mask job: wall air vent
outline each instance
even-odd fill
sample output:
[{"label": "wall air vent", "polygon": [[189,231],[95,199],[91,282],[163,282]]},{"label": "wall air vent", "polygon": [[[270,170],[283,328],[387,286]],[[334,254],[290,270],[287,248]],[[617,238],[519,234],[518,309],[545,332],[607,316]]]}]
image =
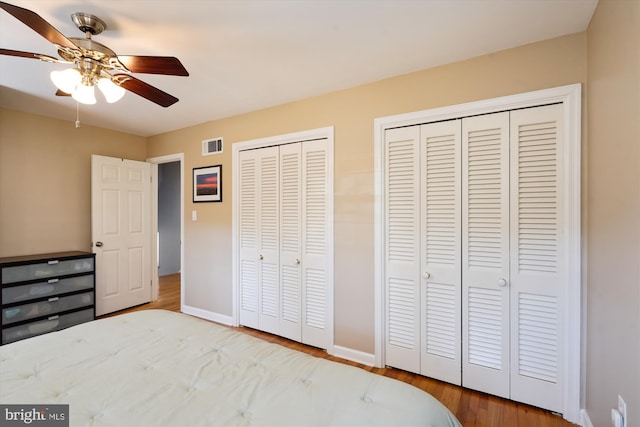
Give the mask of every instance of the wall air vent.
[{"label": "wall air vent", "polygon": [[202,155],[204,156],[222,153],[223,151],[223,137],[217,137],[219,138],[214,138],[202,141]]}]

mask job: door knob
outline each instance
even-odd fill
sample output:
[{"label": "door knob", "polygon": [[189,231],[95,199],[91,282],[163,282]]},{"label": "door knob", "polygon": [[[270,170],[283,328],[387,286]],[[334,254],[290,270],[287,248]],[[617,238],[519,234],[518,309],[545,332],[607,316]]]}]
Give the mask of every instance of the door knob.
[{"label": "door knob", "polygon": [[261,253],[259,256],[260,261],[261,260],[265,259],[264,258],[264,257]]},{"label": "door knob", "polygon": [[425,278],[428,279],[429,279],[431,275],[430,274],[429,272],[425,272],[424,275]]},{"label": "door knob", "polygon": [[301,262],[300,259],[296,259],[295,262],[298,266]]},{"label": "door knob", "polygon": [[499,278],[497,281],[497,285],[501,287],[505,287],[507,284],[507,280],[504,278]]},{"label": "door knob", "polygon": [[99,241],[97,242],[96,242],[95,246],[97,247],[101,247],[103,246],[103,242]]}]

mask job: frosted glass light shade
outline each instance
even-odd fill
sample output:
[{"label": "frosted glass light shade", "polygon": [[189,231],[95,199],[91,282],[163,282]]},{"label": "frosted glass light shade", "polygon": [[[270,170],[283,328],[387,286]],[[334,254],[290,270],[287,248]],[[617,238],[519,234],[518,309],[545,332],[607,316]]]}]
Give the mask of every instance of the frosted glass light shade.
[{"label": "frosted glass light shade", "polygon": [[95,104],[96,100],[93,86],[89,86],[82,84],[78,84],[74,92],[72,93],[72,97],[77,101],[83,104]]},{"label": "frosted glass light shade", "polygon": [[75,68],[71,68],[60,71],[52,71],[50,74],[50,78],[57,88],[64,92],[69,94],[73,94],[76,88],[81,82],[82,77],[79,71]]},{"label": "frosted glass light shade", "polygon": [[110,79],[102,77],[98,79],[97,85],[100,90],[103,94],[108,103],[112,103],[116,102],[122,98],[125,93],[125,89],[113,83]]}]

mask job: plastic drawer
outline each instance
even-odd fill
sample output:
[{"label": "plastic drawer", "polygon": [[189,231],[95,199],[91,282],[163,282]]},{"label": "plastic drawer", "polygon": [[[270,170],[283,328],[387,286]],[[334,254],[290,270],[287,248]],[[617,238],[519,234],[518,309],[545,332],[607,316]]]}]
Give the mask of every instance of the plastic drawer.
[{"label": "plastic drawer", "polygon": [[11,287],[2,288],[2,301],[4,305],[9,304],[62,294],[76,291],[93,289],[94,281],[94,274],[89,275],[79,276],[70,278],[60,279],[51,279],[47,281]]},{"label": "plastic drawer", "polygon": [[12,342],[49,332],[60,330],[72,326],[94,320],[94,311],[91,307],[90,309],[83,310],[59,316],[52,316],[51,318],[5,329],[2,332],[2,340],[3,344]]},{"label": "plastic drawer", "polygon": [[7,267],[2,269],[2,283],[6,284],[24,281],[52,278],[72,274],[89,272],[93,272],[94,268],[94,260],[92,256],[87,258],[82,258],[66,260],[52,260],[45,262]]},{"label": "plastic drawer", "polygon": [[2,324],[6,325],[34,318],[50,315],[64,311],[82,307],[94,304],[94,292],[89,292],[63,297],[53,297],[46,301],[34,302],[8,308],[2,309]]}]

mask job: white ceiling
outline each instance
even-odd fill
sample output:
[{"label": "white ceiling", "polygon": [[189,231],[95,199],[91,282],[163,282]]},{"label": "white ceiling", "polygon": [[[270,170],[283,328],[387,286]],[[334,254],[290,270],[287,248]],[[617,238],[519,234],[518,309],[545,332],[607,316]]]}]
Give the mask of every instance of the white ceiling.
[{"label": "white ceiling", "polygon": [[[8,2],[34,11],[68,37],[83,37],[69,17],[74,11],[94,14],[106,22],[108,29],[93,38],[121,55],[177,56],[189,72],[189,77],[136,74],[138,78],[179,98],[179,102],[165,109],[130,92],[116,104],[108,104],[101,99],[93,106],[80,105],[80,122],[143,136],[150,136],[213,120],[330,92],[538,41],[586,30],[598,0],[183,0],[179,1],[157,0],[12,0]],[[72,127],[76,117],[76,104],[72,99],[54,96],[55,88],[49,77],[50,71],[68,66],[15,57],[0,56],[0,106],[67,120]],[[57,56],[55,47],[5,11],[0,10],[0,47]]]}]

